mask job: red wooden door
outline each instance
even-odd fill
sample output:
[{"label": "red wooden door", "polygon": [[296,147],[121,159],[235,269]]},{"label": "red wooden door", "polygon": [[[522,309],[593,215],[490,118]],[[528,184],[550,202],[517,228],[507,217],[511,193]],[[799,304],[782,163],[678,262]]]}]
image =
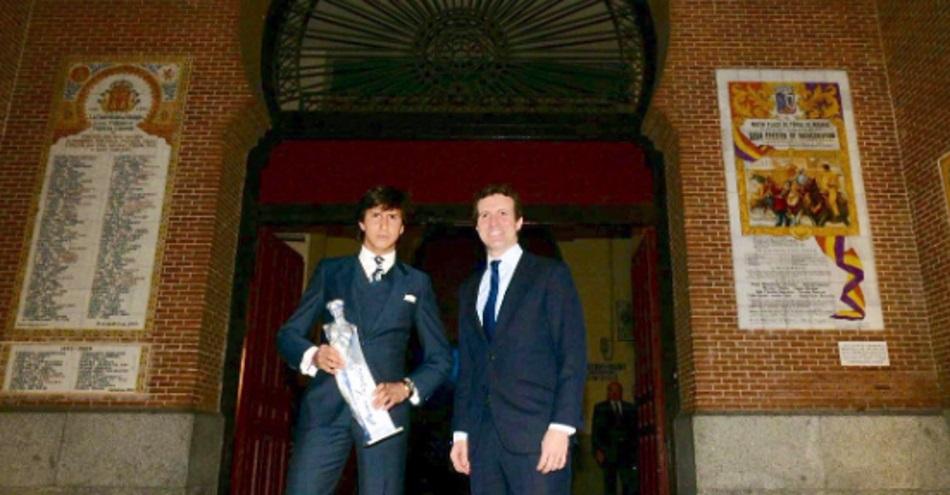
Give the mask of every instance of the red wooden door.
[{"label": "red wooden door", "polygon": [[250,287],[246,332],[241,361],[241,371],[236,410],[234,451],[231,475],[231,494],[236,495],[280,495],[284,493],[286,471],[290,448],[294,388],[289,369],[278,356],[275,339],[277,330],[293,311],[301,298],[304,264],[302,257],[280,240],[266,227],[259,231],[254,273]]},{"label": "red wooden door", "polygon": [[656,232],[653,227],[640,229],[642,239],[632,261],[631,275],[632,283],[632,302],[634,318],[634,334],[636,349],[635,378],[635,395],[638,415],[639,446],[638,450],[640,493],[644,495],[667,495],[669,491],[669,478],[664,391],[661,379],[660,313],[659,296],[658,262]]}]

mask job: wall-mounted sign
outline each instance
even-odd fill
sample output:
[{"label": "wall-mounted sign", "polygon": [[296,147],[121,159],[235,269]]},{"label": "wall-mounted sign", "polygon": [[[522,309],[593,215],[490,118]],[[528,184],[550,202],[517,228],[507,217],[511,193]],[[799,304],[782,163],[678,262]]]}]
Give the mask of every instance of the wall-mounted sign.
[{"label": "wall-mounted sign", "polygon": [[142,345],[132,344],[105,344],[69,343],[65,344],[13,344],[8,348],[6,369],[3,389],[4,393],[67,393],[71,394],[128,393],[143,392],[141,377],[147,355]]},{"label": "wall-mounted sign", "polygon": [[42,186],[34,206],[35,218],[25,261],[19,275],[17,309],[11,325],[17,329],[120,330],[145,330],[154,306],[154,284],[163,244],[165,205],[177,150],[177,141],[187,78],[187,65],[182,59],[131,63],[110,61],[68,62],[53,106],[51,142],[44,159]]},{"label": "wall-mounted sign", "polygon": [[721,70],[717,71],[722,139],[739,324],[742,329],[883,329],[883,322],[847,73],[840,71]]},{"label": "wall-mounted sign", "polygon": [[841,366],[869,366],[873,367],[890,365],[887,343],[883,341],[863,342],[865,341],[849,341],[847,342],[838,342],[839,358]]}]

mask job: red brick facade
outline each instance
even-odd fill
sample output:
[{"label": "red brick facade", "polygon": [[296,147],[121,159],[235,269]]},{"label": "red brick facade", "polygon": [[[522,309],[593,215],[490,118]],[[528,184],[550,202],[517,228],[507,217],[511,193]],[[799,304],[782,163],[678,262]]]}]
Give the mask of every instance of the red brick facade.
[{"label": "red brick facade", "polygon": [[5,132],[8,113],[12,91],[20,61],[25,33],[29,18],[31,3],[14,0],[2,0],[0,4],[0,140]]},{"label": "red brick facade", "polygon": [[[676,335],[683,406],[690,411],[926,409],[940,406],[937,368],[947,384],[949,355],[950,235],[945,208],[936,189],[936,157],[947,150],[946,64],[931,54],[946,46],[947,8],[941,0],[918,3],[876,0],[669,0],[670,33],[664,69],[643,130],[665,154],[675,282]],[[0,117],[10,108],[0,146],[0,212],[0,317],[5,323],[13,310],[13,283],[20,266],[46,138],[51,98],[63,57],[188,56],[192,64],[177,170],[172,189],[154,328],[142,341],[151,345],[147,399],[97,400],[4,397],[0,406],[122,407],[217,410],[246,153],[266,126],[264,113],[246,82],[257,73],[259,41],[240,38],[259,35],[263,2],[207,1],[124,2],[35,0],[0,4]],[[715,80],[716,68],[844,69],[850,78],[886,330],[882,332],[826,331],[738,331]],[[845,370],[838,363],[838,340],[887,340],[892,365],[884,369]],[[72,337],[44,332],[0,335],[2,341],[61,341]],[[31,13],[21,65],[15,79],[9,61],[19,60],[17,26],[21,33],[26,10]],[[136,336],[110,340],[140,341]]]},{"label": "red brick facade", "polygon": [[[5,397],[1,404],[190,409],[209,411],[218,410],[224,343],[229,309],[235,244],[247,151],[256,141],[266,124],[249,91],[238,36],[241,9],[236,1],[123,2],[101,1],[64,2],[40,0],[33,2],[4,2],[33,8],[22,62],[13,92],[8,130],[0,146],[2,162],[0,209],[3,213],[0,247],[0,317],[5,323],[14,309],[13,284],[26,241],[27,215],[39,180],[43,150],[49,146],[47,129],[51,100],[64,56],[78,56],[91,60],[113,57],[183,56],[190,59],[192,68],[182,125],[177,169],[167,204],[169,209],[164,257],[159,277],[154,329],[144,339],[92,333],[80,339],[141,342],[151,345],[146,399],[79,400],[65,397],[36,399]],[[69,335],[37,331],[3,336],[3,341],[47,341],[76,340]],[[15,9],[2,9],[3,27],[14,22],[7,18]],[[0,91],[8,76],[0,74]],[[14,36],[14,32],[4,29],[2,36]]]},{"label": "red brick facade", "polygon": [[934,357],[942,386],[943,409],[950,408],[950,293],[950,218],[943,189],[937,185],[941,180],[937,163],[940,157],[950,152],[950,37],[950,4],[940,0],[905,2],[897,0],[878,0],[881,33],[895,111],[901,152],[900,159],[907,186],[916,235],[916,244],[920,254],[928,314],[932,331]]},{"label": "red brick facade", "polygon": [[[933,408],[939,405],[925,284],[922,280],[913,212],[900,162],[901,155],[876,6],[872,0],[761,1],[757,0],[669,1],[670,37],[664,70],[644,130],[666,154],[676,305],[676,325],[682,400],[687,411],[810,410],[884,410]],[[728,213],[725,198],[715,74],[717,68],[844,69],[849,74],[886,330],[882,332],[836,331],[740,331],[737,324]],[[884,369],[843,369],[838,362],[838,340],[887,340],[892,365]]]}]

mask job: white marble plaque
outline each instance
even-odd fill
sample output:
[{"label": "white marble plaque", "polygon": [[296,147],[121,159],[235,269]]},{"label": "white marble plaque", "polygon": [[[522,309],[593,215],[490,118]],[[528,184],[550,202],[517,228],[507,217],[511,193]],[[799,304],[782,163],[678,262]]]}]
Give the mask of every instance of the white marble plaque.
[{"label": "white marble plaque", "polygon": [[887,344],[885,341],[876,341],[872,342],[858,341],[845,341],[838,344],[840,363],[843,366],[870,366],[874,367],[890,365]]},{"label": "white marble plaque", "polygon": [[14,327],[20,329],[56,329],[83,330],[115,329],[144,330],[149,316],[154,274],[161,243],[163,213],[182,103],[183,65],[176,62],[158,63],[74,63],[69,66],[62,92],[58,95],[52,137],[22,279]]},{"label": "white marble plaque", "polygon": [[4,393],[130,393],[139,392],[139,379],[144,346],[136,344],[97,344],[77,343],[73,344],[13,344],[10,348],[4,383]]}]

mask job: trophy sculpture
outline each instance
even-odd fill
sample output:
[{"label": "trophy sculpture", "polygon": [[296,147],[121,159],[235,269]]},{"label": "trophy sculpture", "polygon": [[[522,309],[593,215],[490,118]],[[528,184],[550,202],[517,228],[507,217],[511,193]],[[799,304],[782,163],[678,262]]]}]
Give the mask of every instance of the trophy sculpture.
[{"label": "trophy sculpture", "polygon": [[366,445],[371,445],[402,431],[403,427],[396,427],[387,410],[373,407],[372,402],[376,383],[371,374],[363,354],[356,326],[344,318],[344,304],[342,300],[336,299],[326,304],[335,321],[323,326],[330,345],[340,353],[346,364],[334,375],[341,394],[348,404],[354,417],[363,430]]}]

